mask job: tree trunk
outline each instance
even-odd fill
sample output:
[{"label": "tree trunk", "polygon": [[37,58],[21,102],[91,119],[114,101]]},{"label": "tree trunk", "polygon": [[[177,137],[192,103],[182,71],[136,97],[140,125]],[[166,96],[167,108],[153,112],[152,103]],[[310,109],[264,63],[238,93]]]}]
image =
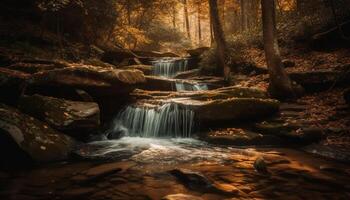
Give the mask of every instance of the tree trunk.
[{"label": "tree trunk", "polygon": [[188,7],[187,0],[183,0],[184,8],[184,13],[185,21],[187,36],[190,40],[191,38],[190,27],[189,20]]},{"label": "tree trunk", "polygon": [[247,0],[240,0],[241,14],[241,26],[242,32],[247,30],[248,28],[248,24],[247,9]]},{"label": "tree trunk", "polygon": [[200,3],[198,3],[197,8],[197,13],[198,17],[197,15],[198,19],[197,17],[198,29],[198,39],[199,45],[201,45],[202,39],[201,20],[201,7]]},{"label": "tree trunk", "polygon": [[214,35],[214,37],[217,47],[217,52],[216,50],[217,57],[217,61],[218,71],[223,71],[224,78],[228,81],[230,78],[230,74],[231,70],[230,69],[226,64],[225,59],[226,61],[226,57],[227,47],[224,34],[222,28],[218,11],[217,0],[209,0],[210,13],[211,17]]},{"label": "tree trunk", "polygon": [[265,54],[270,78],[269,89],[269,93],[274,97],[280,99],[290,98],[294,98],[295,95],[291,81],[284,69],[280,54],[277,38],[276,28],[275,13],[275,0],[262,0],[262,9],[263,31]]},{"label": "tree trunk", "polygon": [[176,10],[174,6],[173,11],[172,17],[173,19],[172,18],[173,23],[173,28],[176,29]]}]

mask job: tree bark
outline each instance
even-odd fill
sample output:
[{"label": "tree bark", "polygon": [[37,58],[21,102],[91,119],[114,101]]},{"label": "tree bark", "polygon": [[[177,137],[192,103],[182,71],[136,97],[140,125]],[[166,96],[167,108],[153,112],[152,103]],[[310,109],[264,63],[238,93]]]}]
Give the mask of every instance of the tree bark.
[{"label": "tree bark", "polygon": [[295,98],[296,96],[294,92],[292,83],[290,79],[284,69],[280,54],[277,38],[276,22],[275,15],[275,0],[262,0],[261,5],[262,5],[263,31],[264,43],[265,53],[270,79],[269,88],[268,90],[271,96],[280,99],[291,98]]},{"label": "tree bark", "polygon": [[197,15],[198,19],[197,17],[198,29],[198,39],[199,41],[198,40],[199,45],[201,45],[202,39],[202,32],[201,28],[202,30],[201,23],[201,7],[200,3],[198,3],[197,8],[197,13],[198,17]]},{"label": "tree bark", "polygon": [[241,14],[241,26],[242,32],[247,30],[248,28],[248,24],[247,9],[247,0],[240,0]]},{"label": "tree bark", "polygon": [[173,19],[172,18],[173,23],[173,28],[176,29],[176,10],[174,6],[173,11],[172,17]]},{"label": "tree bark", "polygon": [[190,27],[189,20],[188,7],[187,0],[183,0],[184,7],[184,11],[185,23],[187,35],[188,38],[191,39]]},{"label": "tree bark", "polygon": [[223,73],[224,78],[228,81],[230,78],[230,74],[231,70],[230,69],[226,64],[225,60],[226,60],[227,45],[226,44],[225,38],[220,20],[219,14],[218,11],[217,0],[209,0],[210,13],[211,17],[214,35],[214,37],[217,47],[216,53],[217,55],[217,61],[218,71],[224,72]]}]

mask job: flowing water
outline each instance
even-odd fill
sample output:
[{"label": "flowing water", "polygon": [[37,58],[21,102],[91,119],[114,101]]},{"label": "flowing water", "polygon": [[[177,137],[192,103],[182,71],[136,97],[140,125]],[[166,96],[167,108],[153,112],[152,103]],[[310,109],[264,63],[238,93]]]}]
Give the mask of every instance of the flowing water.
[{"label": "flowing water", "polygon": [[188,69],[188,61],[187,59],[171,58],[161,58],[163,59],[156,60],[152,62],[152,64],[154,67],[154,69],[153,74],[156,75],[166,77],[174,77],[177,73],[187,71]]},{"label": "flowing water", "polygon": [[208,90],[208,88],[207,84],[198,84],[200,83],[195,84],[183,83],[185,82],[178,81],[176,84],[176,91],[199,91]]},{"label": "flowing water", "polygon": [[191,136],[195,126],[194,119],[194,113],[192,110],[181,107],[174,103],[169,103],[160,106],[154,107],[143,106],[133,105],[127,107],[119,113],[113,123],[112,128],[110,131],[114,133],[122,133],[122,135],[138,137],[174,137],[172,138],[184,137],[186,138]]},{"label": "flowing water", "polygon": [[[7,174],[0,173],[0,199],[74,199],[79,198],[89,200],[103,199],[120,200],[147,200],[151,199],[160,200],[166,195],[182,193],[197,196],[207,200],[216,200],[236,198],[249,199],[285,199],[289,197],[293,199],[350,199],[348,191],[350,187],[348,179],[350,172],[347,165],[335,165],[327,160],[320,159],[295,150],[239,148],[209,144],[194,138],[193,133],[196,127],[195,118],[195,113],[174,103],[169,103],[164,105],[150,106],[137,104],[128,106],[118,114],[106,135],[117,134],[116,140],[102,140],[81,144],[75,151],[76,158],[83,158],[83,160],[75,159],[70,162],[57,163],[50,165]],[[187,69],[187,60],[163,59],[154,63],[156,67],[155,74],[168,77]],[[186,84],[179,81],[175,88],[179,91],[189,90],[194,91],[208,89],[206,85]],[[255,168],[255,161],[262,156],[267,161],[269,174],[259,174]],[[176,177],[170,172],[175,169],[184,169],[195,173]],[[202,184],[204,178],[218,189],[209,191],[207,186]],[[337,169],[336,173],[320,170],[321,165],[326,166],[330,169]],[[187,177],[186,183],[180,180]]]}]

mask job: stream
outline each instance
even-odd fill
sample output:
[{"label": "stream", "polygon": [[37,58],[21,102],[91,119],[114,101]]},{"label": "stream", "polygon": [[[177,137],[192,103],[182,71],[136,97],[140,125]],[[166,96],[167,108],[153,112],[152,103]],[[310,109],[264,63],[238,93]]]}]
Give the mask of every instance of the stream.
[{"label": "stream", "polygon": [[[75,199],[79,198],[89,200],[108,199],[112,200],[123,199],[137,200],[150,199],[159,200],[168,195],[177,194],[191,195],[188,199],[206,199],[210,200],[233,199],[350,199],[350,187],[349,180],[350,170],[347,165],[316,157],[295,149],[246,147],[242,148],[220,145],[213,145],[196,139],[195,135],[196,123],[194,119],[194,114],[191,110],[181,109],[174,104],[166,104],[155,108],[139,107],[135,105],[129,105],[118,114],[106,134],[106,139],[79,145],[76,149],[71,161],[31,167],[25,170],[13,172],[0,173],[0,199],[24,200],[37,199]],[[160,59],[153,63],[156,67],[154,73],[160,76],[171,77],[177,73],[188,69],[187,60],[171,59]],[[208,90],[204,85],[196,85],[197,90]],[[180,86],[178,90],[195,90]],[[172,199],[186,199],[185,197]]]}]

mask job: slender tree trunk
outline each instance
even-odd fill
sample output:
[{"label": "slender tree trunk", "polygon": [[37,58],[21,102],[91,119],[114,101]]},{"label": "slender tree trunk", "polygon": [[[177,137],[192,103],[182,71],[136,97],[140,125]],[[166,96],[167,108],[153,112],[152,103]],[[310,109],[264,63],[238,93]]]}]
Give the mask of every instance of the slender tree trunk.
[{"label": "slender tree trunk", "polygon": [[247,9],[247,0],[240,0],[241,14],[241,27],[242,31],[246,31],[248,28],[248,24]]},{"label": "slender tree trunk", "polygon": [[197,16],[198,32],[198,38],[199,42],[198,40],[199,45],[200,45],[202,41],[202,37],[201,22],[201,7],[200,3],[198,3],[197,8]]},{"label": "slender tree trunk", "polygon": [[213,28],[212,17],[210,13],[209,14],[209,19],[210,33],[210,44],[212,47],[214,43],[214,39]]},{"label": "slender tree trunk", "polygon": [[223,73],[225,80],[229,80],[230,78],[230,74],[231,70],[230,70],[229,66],[227,66],[225,61],[226,59],[227,46],[226,43],[225,38],[220,20],[218,9],[217,0],[209,0],[210,13],[212,21],[214,36],[216,42],[217,48],[216,55],[217,53],[217,61],[218,71],[224,72]]},{"label": "slender tree trunk", "polygon": [[173,11],[172,17],[173,19],[172,18],[173,23],[173,28],[176,29],[176,10],[174,6]]},{"label": "slender tree trunk", "polygon": [[275,0],[262,0],[262,9],[263,31],[265,54],[268,67],[269,75],[270,75],[269,92],[273,97],[281,99],[288,98],[294,98],[295,95],[291,81],[284,69],[280,54],[277,38],[276,28],[275,9]]},{"label": "slender tree trunk", "polygon": [[184,8],[184,12],[185,20],[186,28],[187,36],[190,40],[191,39],[190,26],[189,20],[188,7],[187,0],[183,0]]}]

